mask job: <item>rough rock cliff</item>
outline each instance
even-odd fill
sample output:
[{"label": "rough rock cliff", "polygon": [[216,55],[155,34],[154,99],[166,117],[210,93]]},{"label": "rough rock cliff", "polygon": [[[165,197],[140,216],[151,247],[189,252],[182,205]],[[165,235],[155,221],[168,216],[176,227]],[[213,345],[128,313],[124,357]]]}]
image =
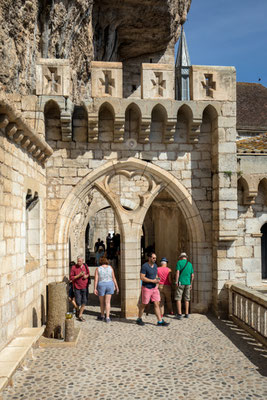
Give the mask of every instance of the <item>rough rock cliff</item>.
[{"label": "rough rock cliff", "polygon": [[149,54],[163,51],[172,43],[178,39],[181,25],[185,20],[192,0],[25,0],[0,0],[0,89],[8,92],[33,93],[35,85],[35,66],[37,58],[58,58],[69,59],[74,73],[73,82],[76,93],[80,87],[86,87],[90,78],[89,69],[91,60],[127,60]]}]

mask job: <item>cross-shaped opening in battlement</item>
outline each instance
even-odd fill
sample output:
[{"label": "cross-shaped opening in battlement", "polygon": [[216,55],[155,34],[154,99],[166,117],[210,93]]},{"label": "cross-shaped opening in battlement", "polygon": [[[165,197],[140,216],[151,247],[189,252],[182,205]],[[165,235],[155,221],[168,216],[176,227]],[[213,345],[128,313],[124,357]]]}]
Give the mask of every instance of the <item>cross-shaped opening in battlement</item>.
[{"label": "cross-shaped opening in battlement", "polygon": [[205,79],[206,80],[201,82],[203,86],[203,87],[206,91],[206,96],[211,97],[213,97],[213,91],[216,90],[216,83],[217,82],[213,81],[213,75],[211,74],[204,74]]},{"label": "cross-shaped opening in battlement", "polygon": [[164,90],[165,88],[166,90],[166,80],[163,80],[163,72],[154,72],[156,80],[152,79],[151,80],[152,83],[154,87],[155,89],[156,87],[157,93],[159,96],[163,96]]},{"label": "cross-shaped opening in battlement", "polygon": [[100,78],[100,81],[101,83],[104,87],[104,93],[107,94],[112,95],[112,88],[116,87],[115,86],[115,81],[116,80],[112,79],[112,72],[110,71],[103,71],[104,76],[104,80],[103,78]]},{"label": "cross-shaped opening in battlement", "polygon": [[57,68],[55,67],[48,67],[46,72],[45,75],[44,75],[47,80],[47,84],[49,88],[50,93],[58,93],[60,85],[61,85],[61,77],[62,76],[58,75]]}]

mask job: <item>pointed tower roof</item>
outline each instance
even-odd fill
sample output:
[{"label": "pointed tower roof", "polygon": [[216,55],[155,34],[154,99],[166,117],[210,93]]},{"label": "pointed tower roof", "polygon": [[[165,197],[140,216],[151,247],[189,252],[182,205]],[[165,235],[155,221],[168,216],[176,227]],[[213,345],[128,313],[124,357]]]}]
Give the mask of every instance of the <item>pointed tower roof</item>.
[{"label": "pointed tower roof", "polygon": [[176,68],[187,67],[191,66],[191,65],[188,48],[186,40],[186,38],[183,26],[182,27],[181,34],[179,44],[176,61]]}]

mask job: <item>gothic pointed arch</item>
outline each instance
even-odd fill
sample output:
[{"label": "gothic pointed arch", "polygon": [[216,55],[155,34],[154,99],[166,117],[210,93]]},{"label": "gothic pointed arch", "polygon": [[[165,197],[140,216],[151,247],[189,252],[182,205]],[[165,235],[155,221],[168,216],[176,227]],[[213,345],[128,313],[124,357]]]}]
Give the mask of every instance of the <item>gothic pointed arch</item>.
[{"label": "gothic pointed arch", "polygon": [[104,102],[101,106],[99,110],[98,117],[99,139],[100,142],[110,142],[113,140],[114,136],[114,128],[115,114],[113,106],[108,102]]},{"label": "gothic pointed arch", "polygon": [[62,136],[61,131],[60,110],[60,108],[57,102],[51,99],[45,104],[44,110],[45,126],[45,137],[47,141],[52,141],[61,140]]},{"label": "gothic pointed arch", "polygon": [[72,130],[73,140],[76,142],[87,142],[88,140],[88,113],[86,107],[82,105],[80,106],[75,105],[74,108],[72,116]]},{"label": "gothic pointed arch", "polygon": [[130,103],[126,109],[125,114],[125,140],[129,139],[133,139],[137,141],[140,133],[140,127],[142,118],[142,114],[140,109],[136,103]]},{"label": "gothic pointed arch", "polygon": [[160,143],[162,142],[165,135],[166,125],[168,119],[168,115],[166,110],[165,107],[164,108],[162,104],[158,104],[152,109],[151,116],[151,123],[149,139],[151,143],[152,142]]}]

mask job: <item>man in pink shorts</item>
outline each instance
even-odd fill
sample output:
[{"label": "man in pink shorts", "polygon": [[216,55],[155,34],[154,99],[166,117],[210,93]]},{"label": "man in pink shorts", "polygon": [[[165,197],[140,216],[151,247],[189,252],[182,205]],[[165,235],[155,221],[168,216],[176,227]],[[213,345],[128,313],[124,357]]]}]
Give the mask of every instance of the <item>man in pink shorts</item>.
[{"label": "man in pink shorts", "polygon": [[136,323],[141,326],[145,325],[142,319],[143,312],[146,306],[150,301],[154,302],[154,310],[158,321],[156,326],[166,326],[170,325],[161,318],[160,303],[160,294],[158,288],[159,280],[157,276],[157,266],[155,262],[156,260],[156,253],[148,253],[148,262],[144,263],[141,268],[140,274],[140,278],[142,282],[142,302],[139,307],[139,316]]}]

